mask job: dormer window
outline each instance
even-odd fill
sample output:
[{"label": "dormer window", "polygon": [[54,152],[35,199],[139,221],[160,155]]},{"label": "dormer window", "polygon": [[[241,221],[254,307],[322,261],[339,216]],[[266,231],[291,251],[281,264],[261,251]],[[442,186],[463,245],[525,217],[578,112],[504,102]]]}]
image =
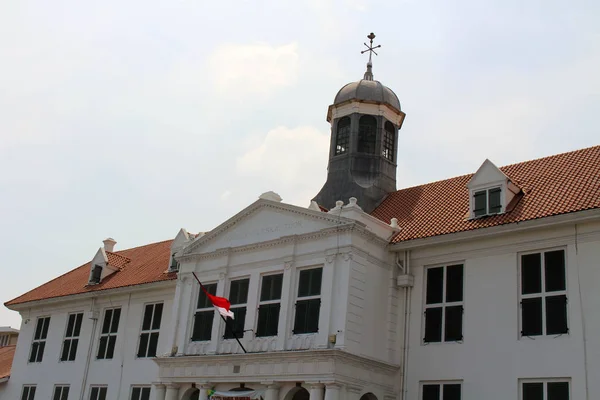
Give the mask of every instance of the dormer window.
[{"label": "dormer window", "polygon": [[92,284],[99,284],[101,280],[102,270],[102,266],[98,265],[95,265],[92,270],[91,278],[89,283]]},{"label": "dormer window", "polygon": [[169,270],[172,271],[176,272],[179,271],[179,263],[175,258],[175,253],[173,253],[171,257],[171,261],[170,265]]},{"label": "dormer window", "polygon": [[499,214],[502,210],[501,193],[501,189],[499,186],[494,188],[487,189],[476,191],[474,194],[474,203],[473,214],[475,218],[487,215]]}]

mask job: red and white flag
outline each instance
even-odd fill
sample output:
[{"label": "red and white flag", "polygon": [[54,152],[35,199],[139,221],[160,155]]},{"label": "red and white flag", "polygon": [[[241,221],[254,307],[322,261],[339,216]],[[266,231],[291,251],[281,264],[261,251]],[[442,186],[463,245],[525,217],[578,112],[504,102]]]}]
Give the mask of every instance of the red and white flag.
[{"label": "red and white flag", "polygon": [[193,274],[200,285],[202,290],[209,299],[215,308],[222,316],[227,317],[234,319],[234,313],[230,309],[230,301],[226,298],[213,295],[207,292],[203,285],[200,282],[194,272]]}]

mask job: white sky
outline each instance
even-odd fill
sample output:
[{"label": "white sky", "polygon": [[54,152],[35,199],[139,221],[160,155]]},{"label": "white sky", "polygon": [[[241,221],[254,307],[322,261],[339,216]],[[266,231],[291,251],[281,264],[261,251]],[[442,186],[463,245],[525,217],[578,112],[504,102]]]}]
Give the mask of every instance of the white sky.
[{"label": "white sky", "polygon": [[[181,226],[193,232],[210,230],[270,189],[278,192],[286,202],[306,206],[325,181],[329,128],[324,116],[339,87],[362,76],[367,58],[359,54],[368,33],[374,30],[382,47],[374,62],[374,76],[396,92],[407,115],[400,137],[398,188],[406,187],[475,171],[486,157],[501,165],[599,144],[597,115],[600,108],[600,2],[594,1],[463,0],[459,2],[416,0],[375,1],[359,0],[236,0],[102,1],[1,1],[0,7],[0,299],[2,303],[90,260],[105,237],[114,236],[119,250],[174,237]],[[0,325],[20,326],[20,316],[0,305]]]}]

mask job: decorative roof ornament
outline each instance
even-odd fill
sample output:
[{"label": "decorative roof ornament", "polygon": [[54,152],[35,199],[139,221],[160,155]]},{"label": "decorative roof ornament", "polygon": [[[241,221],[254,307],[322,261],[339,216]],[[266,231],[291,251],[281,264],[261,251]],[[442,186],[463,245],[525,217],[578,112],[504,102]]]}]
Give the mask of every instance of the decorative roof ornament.
[{"label": "decorative roof ornament", "polygon": [[373,46],[373,40],[376,36],[372,31],[367,37],[370,41],[370,46],[366,43],[363,44],[367,47],[367,50],[361,51],[361,55],[367,52],[369,52],[369,59],[367,65],[367,69],[364,75],[364,80],[368,80],[372,81],[373,79],[372,66],[372,54],[379,55],[374,50],[381,47],[381,45]]}]

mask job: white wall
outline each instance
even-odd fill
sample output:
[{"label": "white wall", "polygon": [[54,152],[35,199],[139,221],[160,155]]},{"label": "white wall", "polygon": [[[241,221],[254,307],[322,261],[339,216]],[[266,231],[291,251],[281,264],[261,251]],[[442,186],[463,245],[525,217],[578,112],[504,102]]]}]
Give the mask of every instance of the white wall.
[{"label": "white wall", "polygon": [[[542,230],[526,234],[514,234],[491,240],[474,240],[469,243],[412,251],[412,271],[415,277],[410,320],[410,343],[408,365],[408,400],[419,399],[420,381],[463,380],[463,398],[492,400],[519,399],[518,388],[520,378],[567,377],[571,379],[571,395],[573,399],[585,399],[586,376],[581,307],[579,293],[581,280],[581,293],[586,314],[587,358],[590,399],[600,399],[600,315],[597,311],[600,306],[600,291],[598,285],[600,274],[600,224],[577,226],[577,234],[574,226]],[[520,252],[542,250],[564,246],[567,258],[568,320],[570,332],[560,337],[520,338],[519,321],[520,317],[518,263]],[[424,266],[463,262],[465,266],[463,331],[464,339],[463,343],[437,343],[423,344],[424,280]]]},{"label": "white wall", "polygon": [[[149,284],[146,290],[115,295],[99,292],[96,301],[99,319],[96,329],[92,334],[93,321],[87,314],[92,304],[92,300],[67,301],[54,305],[49,305],[21,313],[24,320],[16,350],[10,379],[5,386],[4,392],[0,392],[0,399],[19,399],[23,384],[37,384],[36,399],[50,399],[56,384],[70,384],[70,398],[79,399],[81,387],[84,377],[85,366],[90,340],[92,341],[91,361],[85,390],[84,399],[89,398],[89,385],[108,385],[107,399],[128,399],[131,385],[150,385],[158,376],[158,368],[152,359],[137,359],[136,355],[142,320],[144,305],[151,302],[164,302],[158,349],[164,348],[170,322],[170,312],[175,283],[161,283],[163,288],[153,290]],[[105,308],[118,307],[122,308],[114,356],[113,360],[96,360],[99,333]],[[75,362],[63,362],[59,360],[69,313],[84,312],[84,317]],[[29,354],[37,316],[50,316],[51,319],[42,363],[28,363]]]}]

